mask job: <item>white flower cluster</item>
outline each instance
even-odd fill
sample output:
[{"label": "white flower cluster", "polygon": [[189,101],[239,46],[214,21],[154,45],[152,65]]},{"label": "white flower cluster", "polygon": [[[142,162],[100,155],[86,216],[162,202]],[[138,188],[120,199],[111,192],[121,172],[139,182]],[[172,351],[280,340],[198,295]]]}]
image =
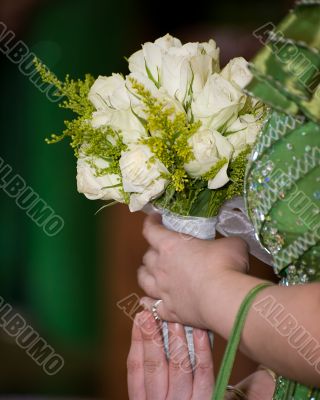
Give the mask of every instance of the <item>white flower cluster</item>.
[{"label": "white flower cluster", "polygon": [[126,149],[122,153],[119,162],[121,175],[111,174],[97,176],[94,166],[105,168],[108,164],[105,160],[89,158],[83,155],[78,159],[78,190],[83,193],[90,199],[112,199],[120,202],[124,202],[124,192],[130,196],[129,207],[131,211],[136,211],[163,193],[170,180],[169,170],[152,152],[148,145],[140,140],[160,134],[148,131],[142,121],[144,117],[144,106],[132,89],[132,79],[139,82],[156,98],[179,113],[185,113],[188,120],[201,121],[201,127],[187,141],[193,153],[193,159],[185,164],[184,169],[190,177],[197,179],[202,177],[223,159],[227,160],[213,178],[208,180],[208,188],[217,189],[225,185],[229,180],[227,172],[229,162],[248,146],[253,144],[261,125],[259,119],[253,109],[247,106],[248,100],[242,89],[252,78],[246,62],[243,58],[234,58],[221,71],[219,63],[219,51],[213,39],[206,43],[188,43],[183,45],[177,38],[167,35],[151,43],[147,43],[128,59],[130,74],[124,77],[118,73],[108,77],[100,76],[90,89],[89,98],[96,110],[93,114],[91,122],[93,129],[108,126],[119,132]]}]

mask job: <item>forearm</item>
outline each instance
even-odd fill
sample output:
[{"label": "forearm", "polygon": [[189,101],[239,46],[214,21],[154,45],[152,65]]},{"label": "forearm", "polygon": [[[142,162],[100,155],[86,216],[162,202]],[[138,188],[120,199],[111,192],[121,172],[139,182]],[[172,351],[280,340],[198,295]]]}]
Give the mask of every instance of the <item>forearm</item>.
[{"label": "forearm", "polygon": [[[275,285],[265,289],[257,296],[248,315],[241,341],[241,350],[252,359],[269,367],[279,374],[308,385],[319,385],[320,377],[320,319],[319,315],[320,305],[320,283],[302,286],[280,287]],[[214,282],[208,282],[203,291],[201,308],[203,312],[202,317],[206,325],[227,339],[232,328],[236,315],[243,300],[250,289],[264,281],[236,272],[228,271],[219,281],[219,286],[214,285]]]}]

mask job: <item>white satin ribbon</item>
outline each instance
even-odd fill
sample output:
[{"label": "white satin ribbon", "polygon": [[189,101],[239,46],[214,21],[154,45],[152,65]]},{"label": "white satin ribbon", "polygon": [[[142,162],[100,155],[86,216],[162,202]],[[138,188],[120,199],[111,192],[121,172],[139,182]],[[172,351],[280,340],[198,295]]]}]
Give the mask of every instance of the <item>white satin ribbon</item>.
[{"label": "white satin ribbon", "polygon": [[220,210],[216,227],[217,231],[223,235],[228,237],[233,236],[238,236],[245,240],[248,244],[250,253],[263,262],[271,266],[273,264],[272,257],[268,251],[264,248],[262,246],[257,238],[254,228],[247,215],[243,198],[241,197],[237,197],[224,203]]}]

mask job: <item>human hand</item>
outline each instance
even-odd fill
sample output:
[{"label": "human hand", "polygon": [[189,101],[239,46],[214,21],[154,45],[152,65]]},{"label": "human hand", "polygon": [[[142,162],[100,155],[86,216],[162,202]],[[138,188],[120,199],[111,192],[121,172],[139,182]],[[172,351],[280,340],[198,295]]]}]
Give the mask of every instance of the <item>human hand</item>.
[{"label": "human hand", "polygon": [[[239,238],[227,238],[210,241],[196,239],[186,235],[167,230],[160,222],[159,216],[151,215],[146,218],[143,230],[144,236],[151,246],[143,258],[143,264],[138,271],[138,282],[147,295],[154,299],[162,299],[163,301],[158,308],[160,317],[165,320],[178,322],[204,328],[208,327],[203,309],[211,305],[206,304],[205,293],[209,291],[214,293],[226,286],[228,281],[246,272],[248,265],[248,255],[246,242]],[[150,309],[154,300],[147,298],[143,300],[145,306]]]},{"label": "human hand", "polygon": [[[271,400],[273,397],[275,389],[275,381],[273,377],[268,373],[266,369],[259,369],[247,377],[242,381],[236,385],[236,388],[242,392],[247,396],[248,400]],[[230,399],[233,399],[232,395],[229,391]],[[230,400],[227,397],[226,400]]]},{"label": "human hand", "polygon": [[128,374],[128,388],[130,400],[210,400],[212,395],[214,379],[212,355],[208,335],[206,331],[195,329],[193,335],[196,359],[196,366],[193,374],[189,358],[188,349],[183,326],[176,323],[168,323],[169,337],[170,360],[167,361],[163,346],[160,325],[156,323],[151,313],[147,311],[143,311],[136,316],[133,326],[131,346],[127,362]]}]

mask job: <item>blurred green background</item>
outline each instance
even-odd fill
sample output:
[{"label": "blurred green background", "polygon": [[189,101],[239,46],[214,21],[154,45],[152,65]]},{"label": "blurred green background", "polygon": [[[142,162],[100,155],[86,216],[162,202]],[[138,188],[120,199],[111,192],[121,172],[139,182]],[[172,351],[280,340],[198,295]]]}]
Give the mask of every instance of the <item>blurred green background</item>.
[{"label": "blurred green background", "polygon": [[[0,329],[0,354],[3,361],[0,365],[0,394],[35,394],[104,397],[103,356],[101,349],[106,345],[106,328],[104,320],[111,325],[113,316],[108,314],[108,305],[104,304],[105,294],[113,282],[101,278],[112,266],[101,263],[101,254],[108,250],[108,238],[98,239],[107,220],[109,233],[117,227],[112,210],[106,211],[108,218],[93,215],[101,205],[89,201],[76,192],[76,166],[71,147],[66,142],[49,147],[43,140],[52,133],[62,131],[64,119],[70,115],[52,103],[20,73],[17,66],[1,54],[1,102],[0,115],[1,127],[0,156],[12,169],[12,176],[18,173],[65,222],[64,229],[55,237],[48,237],[4,191],[0,190],[1,223],[0,228],[0,295],[15,308],[65,360],[65,366],[57,375],[49,377]],[[151,41],[169,32],[185,41],[206,41],[212,36],[221,47],[223,63],[233,56],[241,55],[250,58],[260,46],[252,36],[252,31],[267,21],[277,22],[287,11],[292,2],[276,0],[266,2],[248,1],[199,1],[190,5],[180,1],[114,0],[0,0],[0,19],[15,33],[17,40],[21,40],[62,79],[68,72],[72,77],[82,77],[87,71],[96,76],[127,71],[124,58],[138,49],[142,42]]]}]

